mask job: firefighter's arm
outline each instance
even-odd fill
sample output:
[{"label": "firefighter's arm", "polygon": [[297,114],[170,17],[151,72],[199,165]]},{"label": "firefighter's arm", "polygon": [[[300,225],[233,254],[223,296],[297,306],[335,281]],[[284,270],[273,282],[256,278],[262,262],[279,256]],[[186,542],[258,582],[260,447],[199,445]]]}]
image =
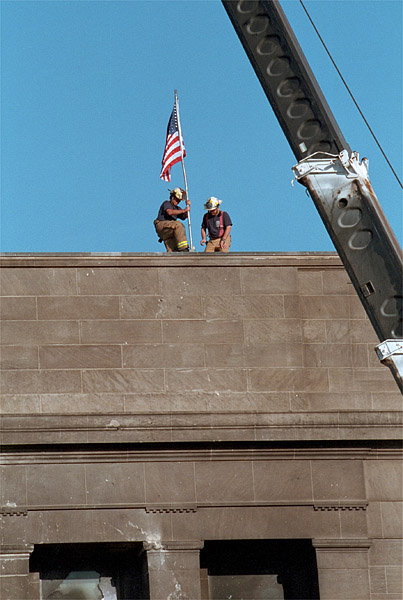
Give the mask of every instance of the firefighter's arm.
[{"label": "firefighter's arm", "polygon": [[204,244],[206,244],[206,230],[203,226],[201,229],[201,236],[202,238],[200,243],[203,247]]},{"label": "firefighter's arm", "polygon": [[226,227],[223,235],[220,241],[220,247],[223,248],[226,244],[227,237],[228,237],[231,231],[231,225],[230,225]]},{"label": "firefighter's arm", "polygon": [[190,210],[191,201],[187,200],[186,201],[186,207],[183,209],[180,208],[176,209],[167,209],[166,212],[169,216],[175,215],[182,219],[188,218],[187,217],[187,215]]}]

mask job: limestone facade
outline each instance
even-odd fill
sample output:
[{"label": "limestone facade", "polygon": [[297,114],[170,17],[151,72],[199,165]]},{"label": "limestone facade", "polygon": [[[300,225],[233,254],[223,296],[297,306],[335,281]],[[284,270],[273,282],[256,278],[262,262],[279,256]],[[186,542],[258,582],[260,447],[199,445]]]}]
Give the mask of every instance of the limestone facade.
[{"label": "limestone facade", "polygon": [[1,274],[2,353],[1,598],[5,600],[72,598],[176,600],[214,600],[225,597],[342,600],[400,600],[402,596],[402,502],[401,395],[389,370],[380,364],[374,351],[377,339],[336,253],[208,255],[201,254],[95,255],[73,254],[3,255]]}]

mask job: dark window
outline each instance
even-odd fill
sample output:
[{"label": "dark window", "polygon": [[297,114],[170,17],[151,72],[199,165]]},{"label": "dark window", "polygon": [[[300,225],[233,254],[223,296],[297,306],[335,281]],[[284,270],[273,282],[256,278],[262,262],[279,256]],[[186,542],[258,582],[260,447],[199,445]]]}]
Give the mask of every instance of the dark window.
[{"label": "dark window", "polygon": [[[233,540],[205,541],[204,547],[201,553],[201,569],[207,569],[211,600],[220,600],[232,594],[232,600],[242,599],[243,587],[255,586],[257,598],[284,598],[284,600],[319,600],[319,590],[315,551],[310,540]],[[282,586],[282,595],[278,585]],[[226,596],[218,595],[225,592]],[[215,592],[218,596],[211,596]],[[231,577],[233,585],[231,590]]]},{"label": "dark window", "polygon": [[41,581],[41,600],[57,600],[61,599],[78,600],[142,600],[149,598],[147,578],[147,565],[142,543],[122,544],[48,544],[36,545],[30,559],[30,572],[39,572]]}]

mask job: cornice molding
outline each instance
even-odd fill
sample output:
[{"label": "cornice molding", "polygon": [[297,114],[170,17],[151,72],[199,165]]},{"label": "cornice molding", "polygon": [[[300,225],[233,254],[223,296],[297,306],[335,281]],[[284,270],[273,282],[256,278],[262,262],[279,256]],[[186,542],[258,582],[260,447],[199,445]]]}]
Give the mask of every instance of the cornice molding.
[{"label": "cornice molding", "polygon": [[319,440],[334,441],[361,439],[370,440],[401,440],[402,415],[401,411],[346,411],[342,412],[279,413],[234,413],[217,412],[209,413],[170,413],[98,415],[90,414],[58,415],[7,415],[2,418],[2,428],[1,435],[2,443],[6,445],[82,444],[141,443],[172,443],[240,441],[246,442],[281,441],[315,441]]},{"label": "cornice molding", "polygon": [[200,253],[179,253],[41,253],[34,254],[28,253],[10,253],[0,254],[0,266],[10,268],[14,267],[39,268],[43,267],[78,268],[88,267],[92,268],[113,267],[203,267],[209,266],[244,267],[278,267],[288,266],[306,268],[333,268],[344,269],[341,261],[336,252],[264,253],[234,253],[215,255]]},{"label": "cornice molding", "polygon": [[139,503],[114,503],[57,505],[27,505],[15,507],[4,506],[0,508],[0,513],[4,516],[27,516],[31,512],[79,511],[88,510],[143,510],[148,514],[158,514],[195,513],[201,510],[211,509],[256,508],[290,508],[303,507],[318,510],[361,510],[365,511],[369,503],[365,500],[357,500],[349,499],[342,501],[338,500],[318,502],[312,500],[302,501],[294,501],[285,499],[281,501],[252,501],[232,502],[228,501],[218,502],[194,502],[161,504]]}]

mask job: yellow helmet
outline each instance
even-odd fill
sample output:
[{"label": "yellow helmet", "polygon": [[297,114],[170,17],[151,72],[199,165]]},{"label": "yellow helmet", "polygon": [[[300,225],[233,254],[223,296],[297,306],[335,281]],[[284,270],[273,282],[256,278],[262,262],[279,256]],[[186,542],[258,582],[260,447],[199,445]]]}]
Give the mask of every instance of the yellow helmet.
[{"label": "yellow helmet", "polygon": [[172,190],[168,190],[170,191],[170,195],[171,197],[174,196],[178,201],[185,200],[186,198],[186,191],[179,187],[177,187]]},{"label": "yellow helmet", "polygon": [[204,204],[204,208],[208,210],[209,211],[214,210],[217,208],[218,208],[222,201],[218,199],[215,197],[210,197],[206,203]]}]

